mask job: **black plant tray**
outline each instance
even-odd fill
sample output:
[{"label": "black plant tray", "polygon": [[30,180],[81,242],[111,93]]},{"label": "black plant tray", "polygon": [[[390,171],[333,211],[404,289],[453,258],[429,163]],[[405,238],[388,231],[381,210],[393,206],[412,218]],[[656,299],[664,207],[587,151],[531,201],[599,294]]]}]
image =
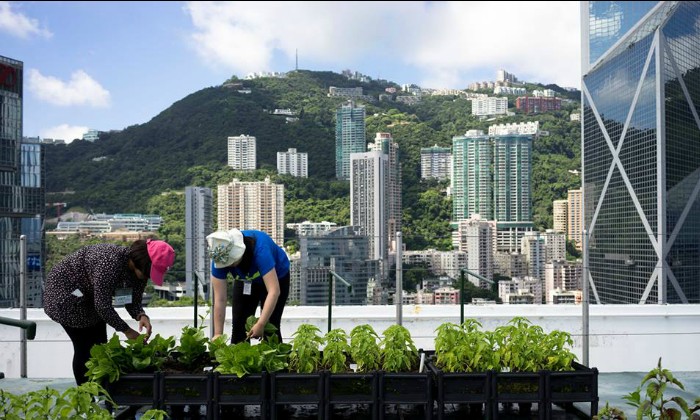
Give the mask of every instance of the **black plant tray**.
[{"label": "black plant tray", "polygon": [[324,401],[324,378],[325,372],[320,372],[304,374],[288,373],[282,373],[276,372],[270,374],[270,399],[272,404],[319,404],[319,408]]},{"label": "black plant tray", "polygon": [[590,403],[590,417],[595,416],[598,412],[599,395],[598,394],[598,372],[597,368],[590,368],[576,362],[572,362],[573,371],[548,371],[546,375],[546,384],[545,388],[547,405],[547,409],[550,410],[550,404],[553,403],[566,407],[573,407],[570,403],[579,402],[585,402]]},{"label": "black plant tray", "polygon": [[380,419],[383,418],[386,404],[406,404],[423,406],[424,410],[424,418],[428,420],[432,418],[433,400],[433,382],[431,372],[426,372],[390,373],[379,371],[377,373],[379,385],[378,392],[378,410],[380,415]]},{"label": "black plant tray", "polygon": [[266,403],[268,399],[269,375],[266,373],[247,375],[239,378],[237,375],[221,374],[214,372],[214,399],[218,405],[261,405]]},{"label": "black plant tray", "polygon": [[176,374],[162,373],[160,383],[160,397],[163,405],[197,405],[208,405],[213,399],[213,384],[212,373],[202,373]]},{"label": "black plant tray", "polygon": [[128,374],[122,374],[118,380],[112,383],[104,383],[104,387],[114,402],[121,406],[135,406],[150,405],[155,408],[160,408],[159,385],[159,373],[130,373]]},{"label": "black plant tray", "polygon": [[375,372],[369,373],[333,373],[327,372],[325,376],[325,418],[329,419],[333,418],[332,407],[340,404],[351,405],[359,404],[368,406],[372,419],[376,418],[376,412],[378,396],[378,377]]}]

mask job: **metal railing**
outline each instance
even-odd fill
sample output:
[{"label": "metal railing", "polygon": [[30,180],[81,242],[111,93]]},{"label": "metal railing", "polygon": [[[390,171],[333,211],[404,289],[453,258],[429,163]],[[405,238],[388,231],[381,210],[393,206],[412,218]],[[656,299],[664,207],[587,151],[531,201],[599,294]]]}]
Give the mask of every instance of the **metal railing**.
[{"label": "metal railing", "polygon": [[[27,274],[26,270],[27,252],[27,241],[25,235],[20,235],[20,293],[19,297],[20,315],[19,319],[0,317],[0,324],[4,325],[15,326],[21,328],[20,335],[20,378],[27,378],[27,340],[33,340],[36,335],[36,322],[26,320],[27,312],[26,296],[27,288]],[[0,372],[0,378],[4,378],[4,374]]]}]

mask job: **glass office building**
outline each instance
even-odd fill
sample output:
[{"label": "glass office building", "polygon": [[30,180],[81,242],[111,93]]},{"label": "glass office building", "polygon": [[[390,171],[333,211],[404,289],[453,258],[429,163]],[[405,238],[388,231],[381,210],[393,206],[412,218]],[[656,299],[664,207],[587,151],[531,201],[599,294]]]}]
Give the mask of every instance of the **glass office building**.
[{"label": "glass office building", "polygon": [[700,2],[599,2],[582,2],[582,102],[583,106],[582,141],[584,228],[589,236],[587,254],[591,300],[600,303],[700,303],[700,119],[697,109],[700,99]]},{"label": "glass office building", "polygon": [[350,180],[351,154],[356,153],[364,153],[366,150],[365,125],[365,106],[356,105],[354,101],[349,101],[336,110],[336,127],[335,158],[336,178],[339,180]]},{"label": "glass office building", "polygon": [[42,306],[44,256],[45,252],[44,234],[45,200],[44,154],[39,139],[22,139],[23,62],[0,56],[0,261],[0,307],[15,307],[19,306],[20,252],[20,236],[25,234],[27,245],[27,306],[38,307]]}]

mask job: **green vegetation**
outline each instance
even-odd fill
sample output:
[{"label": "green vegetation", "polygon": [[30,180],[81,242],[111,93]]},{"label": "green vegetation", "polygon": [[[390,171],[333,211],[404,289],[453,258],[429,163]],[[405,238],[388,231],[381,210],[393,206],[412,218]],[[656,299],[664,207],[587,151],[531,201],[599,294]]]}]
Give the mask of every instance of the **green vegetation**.
[{"label": "green vegetation", "polygon": [[[88,419],[107,420],[112,419],[114,415],[100,405],[106,403],[116,406],[104,388],[96,382],[87,382],[79,386],[68,388],[62,393],[54,389],[47,388],[18,395],[12,394],[0,389],[0,418],[7,420],[41,419],[50,420]],[[143,413],[143,419],[163,420],[166,414],[163,410],[151,409]]]},{"label": "green vegetation", "polygon": [[573,341],[569,333],[557,330],[545,334],[540,327],[521,317],[514,317],[507,325],[501,326],[492,331],[481,331],[482,324],[474,319],[466,319],[462,325],[451,323],[445,323],[436,328],[435,351],[435,366],[446,372],[484,372],[490,370],[513,372],[536,372],[541,370],[558,371],[573,370],[571,364],[577,358],[572,352]]}]

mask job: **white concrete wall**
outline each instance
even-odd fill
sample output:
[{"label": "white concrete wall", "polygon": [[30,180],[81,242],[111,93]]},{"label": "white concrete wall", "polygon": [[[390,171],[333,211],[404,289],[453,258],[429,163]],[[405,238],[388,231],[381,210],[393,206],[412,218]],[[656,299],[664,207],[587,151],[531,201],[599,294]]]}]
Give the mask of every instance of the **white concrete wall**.
[{"label": "white concrete wall", "polygon": [[[700,305],[592,305],[590,309],[590,367],[596,367],[602,372],[645,372],[655,367],[660,356],[664,366],[673,371],[700,371],[700,359],[697,355],[700,348]],[[573,351],[582,359],[582,306],[559,305],[497,305],[479,306],[467,305],[464,309],[465,317],[478,319],[487,330],[491,330],[517,316],[524,316],[547,332],[557,329],[571,333],[575,341]],[[71,378],[72,345],[62,328],[47,317],[41,309],[28,309],[27,319],[37,322],[36,340],[28,341],[28,378]],[[433,349],[434,331],[443,322],[460,322],[460,309],[458,305],[405,305],[403,309],[403,325],[410,330],[417,345],[425,349]],[[379,334],[396,321],[396,308],[392,306],[334,306],[332,328],[343,328],[348,332],[356,325],[370,323]],[[185,308],[148,308],[155,334],[179,336],[183,325],[193,325],[193,307]],[[16,378],[20,376],[19,328],[0,325],[0,370],[9,378]],[[328,307],[286,307],[282,327],[283,335],[287,341],[301,323],[316,324],[324,333],[327,329]],[[0,309],[0,317],[19,318],[19,309]],[[206,308],[199,307],[199,315],[206,313]],[[128,319],[126,312],[120,309],[123,318]],[[129,321],[133,328],[137,325],[134,321]],[[225,328],[230,334],[230,324]],[[109,337],[114,332],[108,328]],[[230,322],[230,311],[226,320]]]}]

